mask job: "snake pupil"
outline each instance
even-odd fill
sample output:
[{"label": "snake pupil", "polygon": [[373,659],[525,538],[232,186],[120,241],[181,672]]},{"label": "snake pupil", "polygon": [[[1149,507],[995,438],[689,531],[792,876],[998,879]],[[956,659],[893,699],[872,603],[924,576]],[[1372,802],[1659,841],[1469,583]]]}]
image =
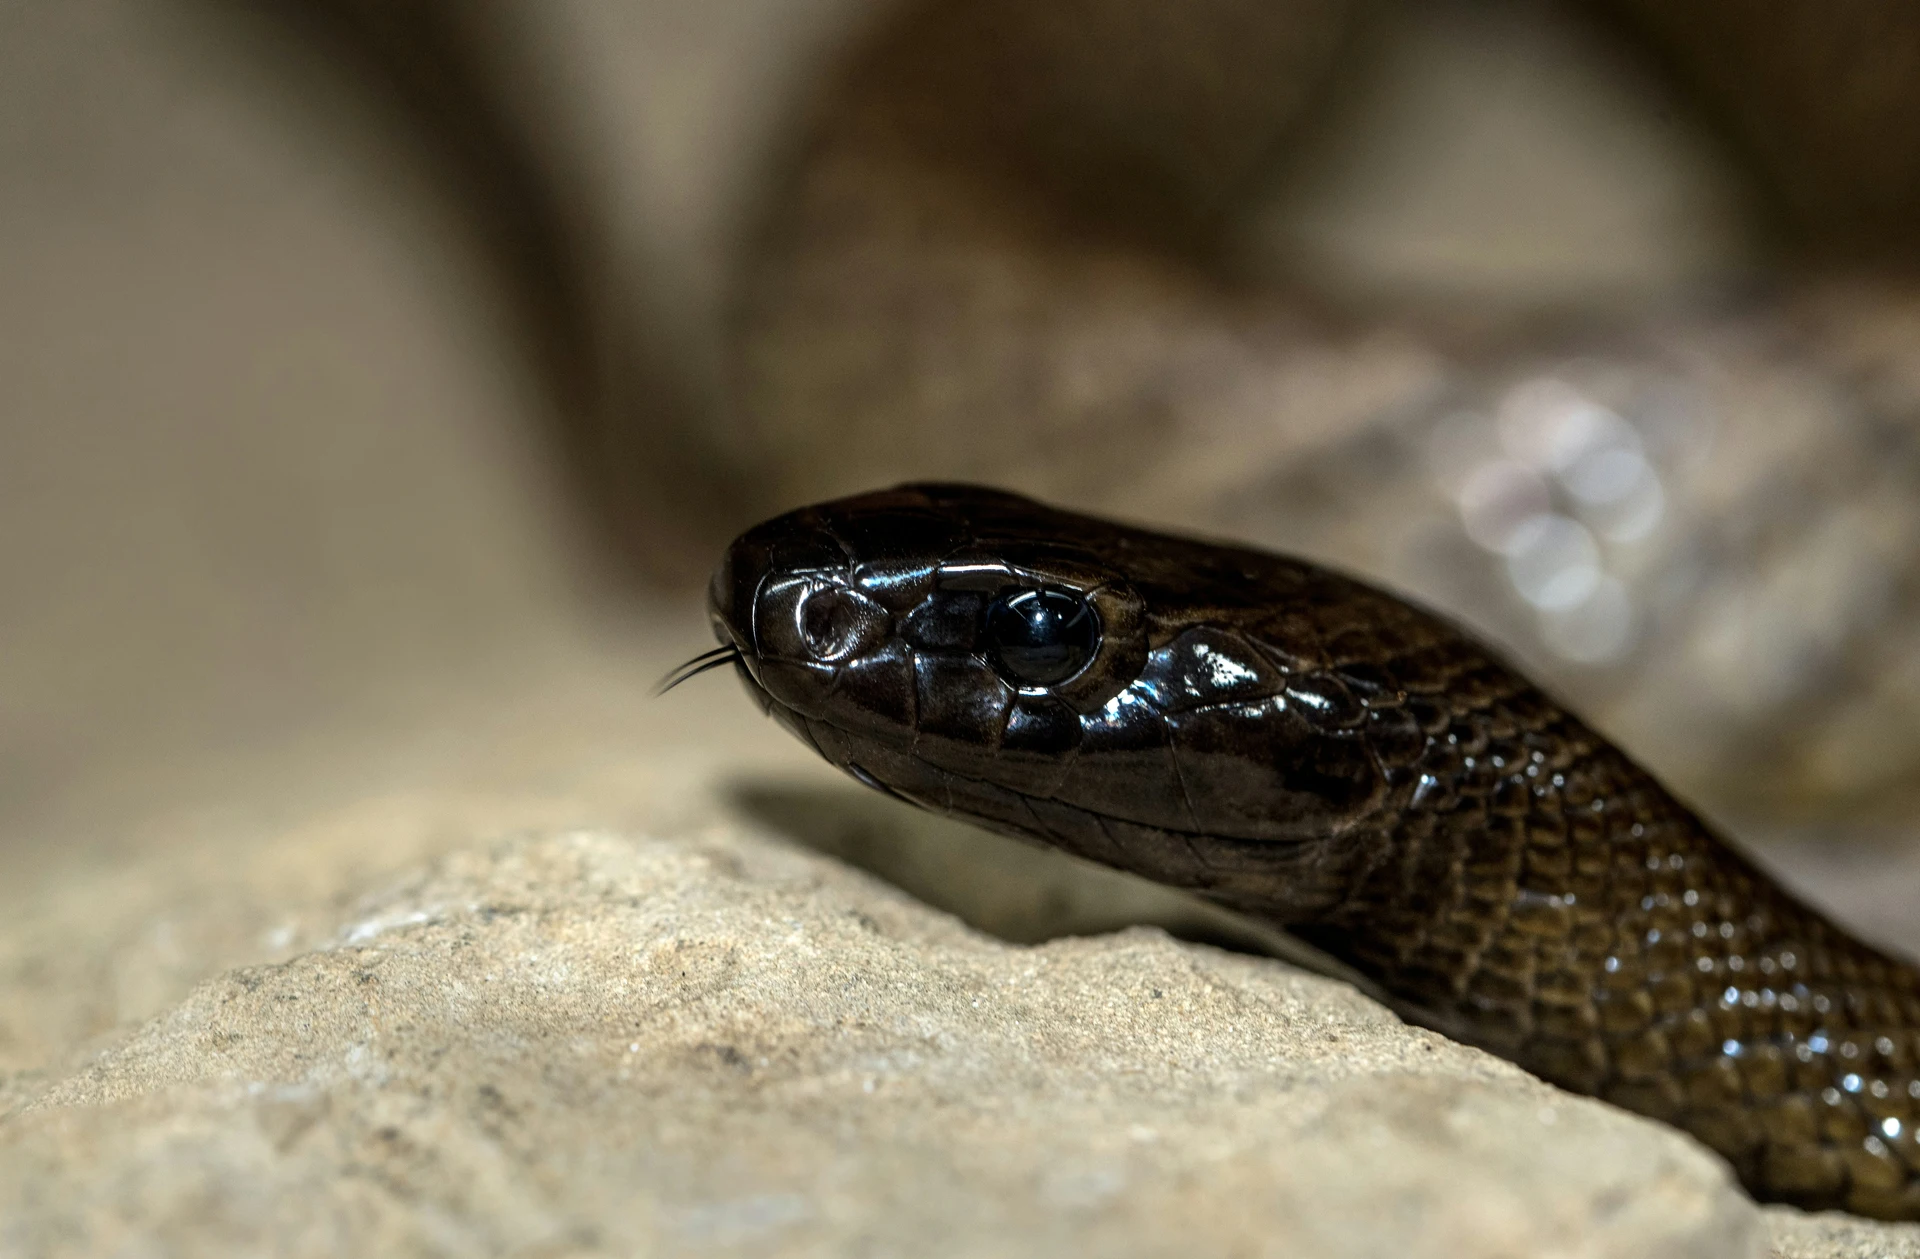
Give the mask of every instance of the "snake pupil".
[{"label": "snake pupil", "polygon": [[1020,687],[1051,686],[1076,676],[1096,654],[1100,638],[1099,618],[1087,601],[1065,590],[1029,589],[1002,593],[986,607],[983,637],[996,666],[1007,681]]}]

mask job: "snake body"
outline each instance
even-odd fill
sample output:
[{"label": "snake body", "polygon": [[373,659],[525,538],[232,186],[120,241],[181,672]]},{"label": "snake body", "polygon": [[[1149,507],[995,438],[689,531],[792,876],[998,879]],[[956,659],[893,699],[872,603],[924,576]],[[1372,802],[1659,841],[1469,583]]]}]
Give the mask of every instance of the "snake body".
[{"label": "snake body", "polygon": [[1374,981],[1405,1017],[1505,1057],[1552,1082],[1681,1127],[1724,1156],[1755,1197],[1889,1218],[1920,1218],[1920,972],[1858,941],[1775,884],[1629,758],[1461,629],[1390,594],[1294,558],[1140,530],[973,486],[919,484],[804,508],[759,525],[733,542],[709,590],[713,624],[753,695],[784,726],[859,781],[908,801],[1194,892],[1292,931]]}]

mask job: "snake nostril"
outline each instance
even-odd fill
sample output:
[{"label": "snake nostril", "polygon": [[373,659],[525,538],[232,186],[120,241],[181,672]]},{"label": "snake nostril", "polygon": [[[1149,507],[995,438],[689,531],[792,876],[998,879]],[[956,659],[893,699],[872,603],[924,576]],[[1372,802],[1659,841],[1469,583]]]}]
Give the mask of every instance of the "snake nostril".
[{"label": "snake nostril", "polygon": [[885,638],[892,622],[884,608],[834,578],[817,574],[802,574],[769,582],[761,591],[754,621],[757,652],[763,657],[811,665],[838,665],[871,650]]},{"label": "snake nostril", "polygon": [[814,590],[796,605],[796,625],[801,641],[812,656],[823,661],[837,659],[850,651],[859,635],[861,619],[850,592],[829,587]]}]

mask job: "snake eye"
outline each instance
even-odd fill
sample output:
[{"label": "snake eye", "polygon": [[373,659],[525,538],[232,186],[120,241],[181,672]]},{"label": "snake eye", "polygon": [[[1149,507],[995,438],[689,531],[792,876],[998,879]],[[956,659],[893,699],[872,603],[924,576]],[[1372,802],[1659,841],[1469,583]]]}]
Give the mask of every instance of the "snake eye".
[{"label": "snake eye", "polygon": [[1051,686],[1066,681],[1080,672],[1097,652],[1102,632],[1098,616],[1087,600],[1065,590],[1031,589],[1003,592],[987,606],[984,621],[984,643],[1003,678],[1017,687]]}]

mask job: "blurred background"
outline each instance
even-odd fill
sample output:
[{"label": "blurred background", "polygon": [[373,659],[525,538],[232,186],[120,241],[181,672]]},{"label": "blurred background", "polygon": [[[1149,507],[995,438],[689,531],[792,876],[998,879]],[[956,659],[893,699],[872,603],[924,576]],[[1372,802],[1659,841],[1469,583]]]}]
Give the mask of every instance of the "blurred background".
[{"label": "blurred background", "polygon": [[[406,835],[646,816],[679,751],[801,764],[724,682],[646,698],[660,671],[706,645],[699,586],[733,532],[797,503],[914,476],[983,479],[1087,508],[1294,549],[1413,593],[1495,638],[1659,773],[1882,937],[1916,941],[1920,770],[1920,14],[1902,0],[1439,0],[1062,0],[1042,7],[1011,0],[7,0],[0,4],[0,866],[13,916],[53,902],[96,924],[119,913],[88,879],[115,868],[212,888],[246,843],[332,809],[362,809],[332,861],[379,865]],[[114,962],[175,952],[149,913]],[[10,973],[52,991],[61,970],[43,949]]]}]

